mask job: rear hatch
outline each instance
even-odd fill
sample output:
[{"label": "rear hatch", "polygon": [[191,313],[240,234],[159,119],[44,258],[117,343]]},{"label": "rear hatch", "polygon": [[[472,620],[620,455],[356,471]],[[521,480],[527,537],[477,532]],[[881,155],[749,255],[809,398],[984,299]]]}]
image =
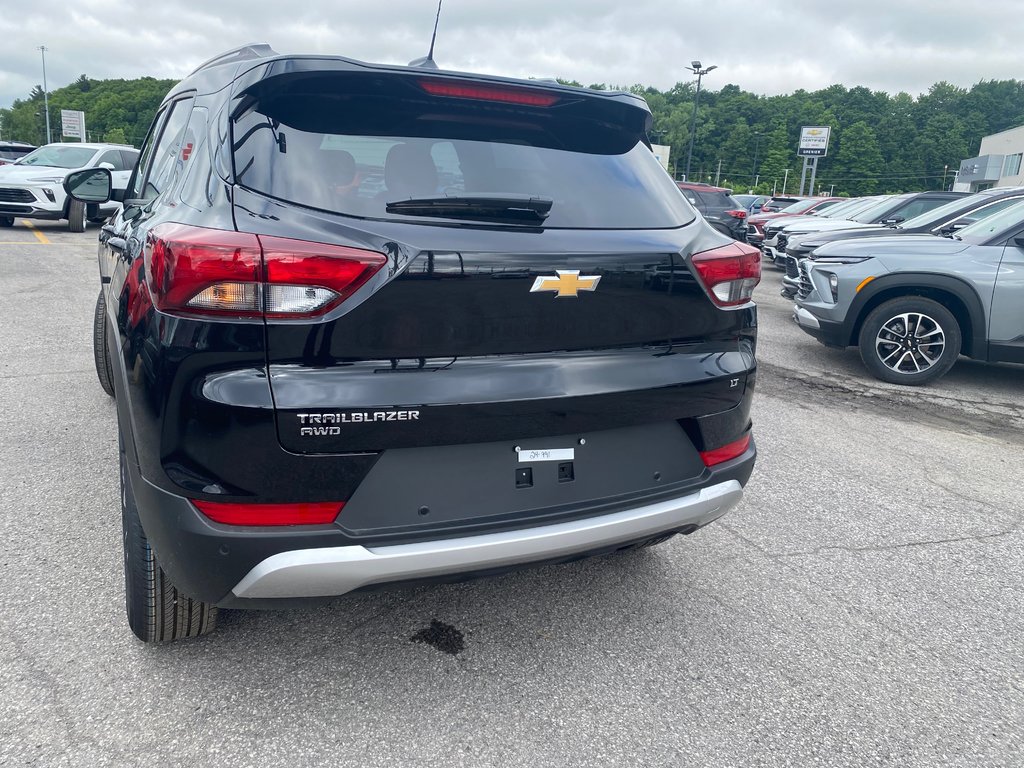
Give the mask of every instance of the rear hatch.
[{"label": "rear hatch", "polygon": [[281,444],[289,451],[313,454],[363,452],[580,433],[679,419],[728,409],[740,402],[752,360],[753,309],[717,309],[690,265],[692,253],[722,247],[722,240],[701,222],[643,142],[650,114],[639,98],[580,90],[393,70],[353,70],[340,67],[337,71],[270,71],[241,88],[233,113],[236,223],[239,230],[261,235],[268,273],[279,267],[305,285],[321,263],[357,264],[321,307],[312,293],[302,312],[267,322],[268,367]]}]

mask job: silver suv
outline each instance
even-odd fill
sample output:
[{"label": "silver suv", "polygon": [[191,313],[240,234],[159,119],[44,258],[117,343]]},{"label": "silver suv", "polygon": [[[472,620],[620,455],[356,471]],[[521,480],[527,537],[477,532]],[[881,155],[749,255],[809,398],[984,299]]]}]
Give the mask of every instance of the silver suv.
[{"label": "silver suv", "polygon": [[801,328],[830,347],[858,346],[866,368],[877,378],[898,384],[919,385],[931,382],[951,369],[960,354],[983,361],[1024,363],[1024,241],[1024,201],[962,229],[951,238],[928,235],[879,238],[828,243],[815,251],[815,260],[802,260],[794,319]]}]

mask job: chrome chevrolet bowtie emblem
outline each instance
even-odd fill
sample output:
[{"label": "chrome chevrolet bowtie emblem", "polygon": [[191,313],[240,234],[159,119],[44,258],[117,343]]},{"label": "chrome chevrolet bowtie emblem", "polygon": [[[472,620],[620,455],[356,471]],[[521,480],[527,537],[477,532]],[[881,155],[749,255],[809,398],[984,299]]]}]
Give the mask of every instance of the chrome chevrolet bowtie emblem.
[{"label": "chrome chevrolet bowtie emblem", "polygon": [[534,292],[556,292],[557,297],[576,297],[579,291],[594,291],[600,280],[600,276],[580,276],[580,270],[556,270],[556,277],[545,276],[537,277],[529,291]]}]

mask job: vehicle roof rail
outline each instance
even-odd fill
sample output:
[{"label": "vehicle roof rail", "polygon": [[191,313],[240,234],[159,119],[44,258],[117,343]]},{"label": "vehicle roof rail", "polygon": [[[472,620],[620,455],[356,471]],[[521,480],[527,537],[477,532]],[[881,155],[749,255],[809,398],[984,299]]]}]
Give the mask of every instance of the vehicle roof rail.
[{"label": "vehicle roof rail", "polygon": [[190,76],[206,68],[218,65],[240,61],[264,58],[280,54],[265,43],[250,43],[225,52],[210,59],[200,65],[190,73]]}]

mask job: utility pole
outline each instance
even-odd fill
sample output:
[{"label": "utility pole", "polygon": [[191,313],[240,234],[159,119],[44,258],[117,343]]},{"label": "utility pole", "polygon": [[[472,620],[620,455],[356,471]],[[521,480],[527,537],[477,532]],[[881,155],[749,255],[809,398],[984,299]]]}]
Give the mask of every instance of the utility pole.
[{"label": "utility pole", "polygon": [[715,186],[719,185],[722,163],[721,157],[718,162],[715,178]]},{"label": "utility pole", "polygon": [[692,157],[694,145],[696,123],[702,77],[718,67],[713,65],[703,69],[700,60],[695,60],[691,62],[691,66],[687,68],[697,76],[697,85],[690,131],[690,137],[686,168],[685,179],[689,182]]},{"label": "utility pole", "polygon": [[759,176],[757,173],[758,154],[759,144],[762,134],[756,131],[754,135],[755,139],[755,145],[753,161],[752,174],[755,178],[754,187],[757,187]]},{"label": "utility pole", "polygon": [[834,189],[835,185],[834,183],[830,185],[830,188],[829,197],[833,197],[834,195]]},{"label": "utility pole", "polygon": [[785,195],[786,191],[786,187],[788,180],[788,174],[792,169],[786,168],[788,169],[784,169],[785,173],[784,177],[784,181],[782,191],[782,195]]},{"label": "utility pole", "polygon": [[50,117],[48,107],[48,100],[47,83],[45,61],[45,53],[48,49],[44,44],[36,48],[41,51],[42,62],[43,80],[44,105],[46,128],[46,132],[47,144],[52,142],[50,122]]}]

